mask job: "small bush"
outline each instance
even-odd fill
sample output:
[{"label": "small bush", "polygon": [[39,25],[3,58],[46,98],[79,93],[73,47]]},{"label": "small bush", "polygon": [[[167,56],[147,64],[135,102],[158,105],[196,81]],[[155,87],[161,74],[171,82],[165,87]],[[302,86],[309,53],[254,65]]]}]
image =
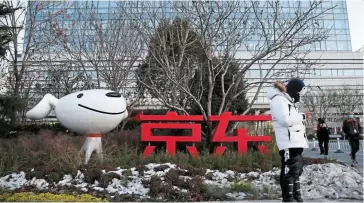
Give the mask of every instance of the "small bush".
[{"label": "small bush", "polygon": [[206,195],[208,196],[205,199],[205,201],[223,201],[228,199],[226,195],[226,194],[230,192],[230,189],[225,187],[224,188],[216,187],[218,186],[208,185],[207,188],[208,189]]},{"label": "small bush", "polygon": [[192,179],[188,180],[189,188],[189,195],[191,200],[195,202],[197,201],[201,201],[205,200],[208,195],[205,194],[208,192],[208,188],[201,177],[193,177]]},{"label": "small bush", "polygon": [[155,173],[156,172],[160,171],[164,171],[170,167],[167,165],[161,165],[154,168]]},{"label": "small bush", "polygon": [[151,175],[150,184],[150,192],[149,192],[152,197],[158,197],[158,195],[162,192],[166,192],[164,191],[165,187],[163,186],[163,182],[159,176],[157,176],[153,175],[152,177]]},{"label": "small bush", "polygon": [[81,171],[84,175],[84,178],[85,182],[93,184],[95,181],[95,180],[99,181],[101,179],[102,173],[101,169],[95,168],[91,168]]},{"label": "small bush", "polygon": [[75,195],[67,194],[61,194],[43,193],[24,192],[20,193],[6,193],[0,194],[0,201],[5,202],[106,202],[107,200],[99,198],[96,198],[88,194]]},{"label": "small bush", "polygon": [[185,179],[179,177],[179,171],[181,170],[171,169],[166,173],[165,178],[165,182],[169,183],[170,184],[178,187],[182,189],[187,189],[188,187],[188,182],[184,180]]},{"label": "small bush", "polygon": [[253,187],[251,183],[247,181],[239,181],[241,182],[233,183],[231,186],[231,190],[235,192],[244,192],[249,193],[253,192]]},{"label": "small bush", "polygon": [[111,183],[114,178],[119,179],[121,178],[118,174],[114,173],[104,173],[106,174],[102,174],[99,180],[98,180],[100,185],[98,186],[105,188]]}]

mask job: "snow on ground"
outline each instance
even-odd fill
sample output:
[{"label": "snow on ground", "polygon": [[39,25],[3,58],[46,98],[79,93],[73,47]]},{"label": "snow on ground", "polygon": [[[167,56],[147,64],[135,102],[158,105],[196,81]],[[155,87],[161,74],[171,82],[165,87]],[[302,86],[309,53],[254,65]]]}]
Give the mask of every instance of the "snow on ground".
[{"label": "snow on ground", "polygon": [[[145,166],[144,174],[139,174],[136,168],[124,169],[119,168],[115,171],[103,172],[104,173],[113,173],[123,177],[123,171],[127,170],[131,171],[130,175],[125,179],[113,178],[105,188],[101,187],[97,179],[93,184],[85,183],[84,176],[79,170],[75,178],[68,174],[64,175],[63,179],[57,183],[48,183],[43,179],[35,179],[27,180],[25,172],[15,173],[0,178],[0,188],[8,190],[15,190],[27,186],[33,186],[41,191],[62,186],[74,186],[84,192],[97,191],[107,193],[112,195],[116,194],[123,195],[125,194],[138,196],[140,198],[148,198],[149,188],[142,182],[150,180],[152,176],[159,176],[163,180],[167,172],[172,169],[177,169],[187,171],[178,167],[174,164],[167,163],[163,164],[154,164],[152,163]],[[304,171],[301,177],[301,185],[303,198],[307,200],[316,200],[328,198],[332,200],[343,199],[352,199],[363,200],[363,177],[356,169],[335,163],[312,165],[305,166]],[[267,172],[262,172],[259,170],[246,173],[240,173],[229,170],[224,172],[216,170],[207,169],[205,177],[202,177],[206,184],[221,188],[230,188],[232,184],[242,181],[247,182],[251,182],[252,187],[256,191],[255,195],[259,194],[263,197],[269,197],[273,199],[279,199],[281,194],[279,183],[279,177],[280,171],[277,167],[272,170]],[[232,192],[225,194],[229,197],[236,200],[242,200],[249,194],[242,192]],[[175,190],[185,193],[189,191],[173,186]],[[182,176],[186,179],[192,178],[187,176]],[[160,169],[156,170],[157,166]]]},{"label": "snow on ground", "polygon": [[309,197],[313,199],[320,198],[341,199],[345,199],[355,197],[363,196],[363,177],[358,171],[351,168],[343,165],[330,163],[331,164],[317,165],[310,165],[304,168],[303,178],[302,176],[301,181],[305,186],[302,191],[304,196]]}]

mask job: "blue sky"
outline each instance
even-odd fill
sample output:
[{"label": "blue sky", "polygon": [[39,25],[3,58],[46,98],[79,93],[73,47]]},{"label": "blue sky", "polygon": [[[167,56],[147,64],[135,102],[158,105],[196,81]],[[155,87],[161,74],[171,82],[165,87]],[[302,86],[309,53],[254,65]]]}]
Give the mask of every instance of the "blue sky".
[{"label": "blue sky", "polygon": [[362,0],[346,0],[347,2],[348,15],[349,21],[350,31],[352,43],[352,47],[353,51],[355,51],[362,47],[364,44],[364,13],[363,15],[364,9],[364,1]]}]

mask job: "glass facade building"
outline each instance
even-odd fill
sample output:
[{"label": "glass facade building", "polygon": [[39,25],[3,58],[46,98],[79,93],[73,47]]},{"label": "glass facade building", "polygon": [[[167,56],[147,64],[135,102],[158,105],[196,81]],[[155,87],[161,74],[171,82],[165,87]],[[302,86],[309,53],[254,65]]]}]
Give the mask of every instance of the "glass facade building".
[{"label": "glass facade building", "polygon": [[[47,8],[44,8],[36,14],[36,18],[37,22],[41,22],[50,15],[55,15],[58,13],[62,13],[58,17],[58,22],[65,28],[70,28],[76,24],[86,23],[82,21],[88,20],[84,16],[92,13],[93,17],[100,19],[106,24],[110,20],[120,19],[121,15],[118,15],[117,12],[121,12],[140,13],[141,18],[148,18],[148,16],[143,10],[152,6],[158,7],[162,6],[164,7],[160,11],[164,17],[176,17],[177,12],[174,11],[178,8],[178,3],[167,1],[153,1],[149,2],[141,1],[106,1],[65,1],[62,3],[55,1],[47,2]],[[329,9],[326,13],[316,20],[318,27],[323,27],[331,29],[331,36],[327,39],[319,43],[316,43],[312,48],[311,46],[303,47],[302,50],[309,49],[317,51],[352,51],[351,45],[350,34],[346,2],[345,0],[330,0],[328,1],[324,1],[317,10],[319,12]],[[304,9],[311,4],[309,1],[291,1],[285,0],[280,2],[282,4],[280,12],[286,13],[287,18],[294,17],[295,10],[300,2],[300,7]],[[259,1],[259,6],[263,12],[267,14],[267,18],[271,17],[271,9],[268,1]],[[251,43],[253,44],[257,43],[259,36],[252,36]],[[50,26],[46,22],[43,27]],[[25,40],[28,33],[26,29],[25,36]],[[192,3],[187,1],[182,4],[184,4]],[[241,51],[245,51],[243,47]]]},{"label": "glass facade building", "polygon": [[[317,28],[330,28],[330,37],[320,42],[300,48],[303,52],[311,49],[312,53],[308,56],[317,61],[317,68],[312,69],[309,75],[286,74],[275,78],[275,80],[284,80],[289,78],[298,76],[305,79],[306,83],[312,86],[319,86],[323,88],[333,88],[345,85],[355,88],[362,88],[363,84],[362,78],[363,74],[362,63],[363,65],[363,57],[356,53],[352,52],[350,33],[347,9],[345,0],[329,0],[323,2],[317,10],[319,12],[328,10],[324,15],[316,19]],[[77,40],[81,37],[86,39],[83,43],[90,51],[94,49],[93,41],[95,36],[89,33],[95,32],[95,25],[92,25],[93,19],[97,18],[99,28],[104,29],[108,29],[108,24],[113,21],[122,20],[126,18],[132,22],[136,16],[141,19],[147,19],[151,17],[144,11],[153,6],[160,8],[160,14],[155,14],[170,18],[182,13],[175,12],[179,5],[187,5],[192,2],[152,1],[68,1],[61,2],[52,1],[47,3],[47,8],[38,9],[39,11],[36,15],[37,22],[44,22],[42,32],[46,32],[56,26],[60,26],[64,29],[58,31],[62,34],[65,33],[73,38],[73,43],[83,42]],[[259,66],[255,66],[248,70],[245,76],[246,80],[261,80],[272,65],[269,60]],[[291,1],[283,0],[280,12],[285,13],[287,18],[294,17],[298,5],[306,9],[309,5],[309,1]],[[56,43],[40,51],[36,54],[42,55],[48,53],[55,54],[64,51],[61,45]],[[265,97],[265,89],[258,96],[256,104],[253,108],[261,108],[265,109],[269,108],[267,99]],[[267,18],[272,14],[271,8],[268,1],[258,1],[260,9]],[[38,33],[38,36],[34,40],[41,43],[50,40],[45,33]],[[286,60],[273,71],[281,71],[285,69],[285,64],[291,64],[296,62]],[[249,42],[253,45],[259,43],[259,35],[253,35]],[[244,59],[246,48],[243,45],[238,51],[238,55]],[[55,21],[50,22],[44,21],[52,14],[56,20],[57,25],[53,25]],[[248,98],[253,98],[257,88],[253,88],[247,94]],[[27,25],[24,39],[27,39],[30,27]],[[216,1],[223,5],[225,1]],[[53,59],[55,65],[59,59]],[[94,73],[90,72],[91,77],[95,77]],[[44,65],[37,65],[46,67],[50,64]],[[125,26],[132,26],[131,23]],[[135,15],[125,15],[130,13]]]}]

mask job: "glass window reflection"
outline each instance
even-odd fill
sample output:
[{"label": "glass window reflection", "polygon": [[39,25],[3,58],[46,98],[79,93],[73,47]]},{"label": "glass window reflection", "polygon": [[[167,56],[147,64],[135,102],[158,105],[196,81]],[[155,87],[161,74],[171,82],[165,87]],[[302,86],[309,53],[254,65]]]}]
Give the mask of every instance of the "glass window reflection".
[{"label": "glass window reflection", "polygon": [[346,41],[337,41],[337,46],[338,50],[349,50],[348,42]]},{"label": "glass window reflection", "polygon": [[337,46],[336,48],[337,44],[336,46],[336,41],[328,41],[326,42],[327,48],[328,51],[337,50]]},{"label": "glass window reflection", "polygon": [[332,72],[331,71],[333,70],[329,69],[322,69],[321,72],[321,76],[328,77],[332,76]]},{"label": "glass window reflection", "polygon": [[347,77],[355,76],[355,70],[351,69],[346,69],[342,72],[344,72],[344,76],[349,76]]},{"label": "glass window reflection", "polygon": [[355,69],[355,70],[354,73],[355,71],[355,76],[363,76],[363,69]]},{"label": "glass window reflection", "polygon": [[346,29],[346,22],[348,21],[344,20],[335,20],[335,29]]},{"label": "glass window reflection", "polygon": [[108,8],[109,6],[109,1],[99,1],[98,4],[99,8]]}]

